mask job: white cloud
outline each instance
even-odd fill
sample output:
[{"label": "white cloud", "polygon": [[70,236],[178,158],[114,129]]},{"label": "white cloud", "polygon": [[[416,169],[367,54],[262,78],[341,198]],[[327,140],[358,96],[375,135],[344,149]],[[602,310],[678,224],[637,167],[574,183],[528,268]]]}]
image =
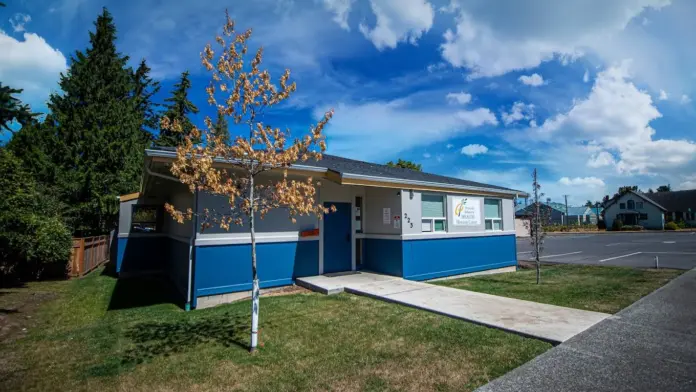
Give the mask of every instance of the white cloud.
[{"label": "white cloud", "polygon": [[658,99],[662,101],[668,99],[668,95],[665,90],[660,90]]},{"label": "white cloud", "polygon": [[454,147],[454,145],[450,143],[449,142],[446,146],[447,149],[450,149]]},{"label": "white cloud", "polygon": [[5,84],[14,88],[25,89],[20,97],[26,103],[30,104],[36,109],[44,104],[49,94],[56,86],[60,73],[67,68],[66,59],[60,51],[51,47],[42,37],[32,33],[23,33],[23,41],[17,40],[0,30],[0,53],[4,53],[0,58],[0,79]]},{"label": "white cloud", "polygon": [[678,189],[673,189],[676,190],[685,190],[696,189],[696,175],[691,175],[687,176],[684,176],[682,181],[679,185]]},{"label": "white cloud", "polygon": [[545,82],[542,76],[537,73],[535,73],[531,75],[523,75],[519,77],[519,80],[522,84],[534,87],[537,87],[542,85],[546,83]]},{"label": "white cloud", "polygon": [[[543,62],[557,58],[564,62],[572,60],[587,50],[600,46],[607,47],[607,38],[623,31],[632,19],[648,8],[658,9],[669,4],[669,0],[617,0],[613,1],[595,0],[582,2],[547,0],[524,2],[513,0],[504,0],[493,2],[482,0],[471,0],[466,2],[460,1],[456,28],[447,30],[444,35],[445,41],[441,47],[443,58],[454,66],[471,69],[471,77],[498,76],[511,71],[534,68]],[[611,55],[610,50],[606,50],[601,53]]]},{"label": "white cloud", "polygon": [[[328,147],[331,153],[360,159],[383,160],[401,152],[419,146],[424,146],[438,142],[444,142],[471,129],[485,125],[498,125],[497,119],[491,111],[485,108],[453,111],[449,108],[436,107],[426,108],[413,106],[408,98],[390,101],[382,101],[359,104],[341,103],[334,105],[335,113],[326,130],[328,141]],[[323,106],[314,113],[317,118],[326,110]],[[370,140],[370,146],[379,146],[374,148],[366,148],[365,140]]]},{"label": "white cloud", "polygon": [[322,0],[325,8],[329,11],[334,14],[333,20],[343,29],[350,32],[350,28],[348,24],[348,17],[354,0]]},{"label": "white cloud", "polygon": [[446,97],[449,102],[452,103],[456,103],[461,105],[465,105],[471,102],[472,97],[471,94],[469,94],[465,92],[460,92],[458,93],[448,93]]},{"label": "white cloud", "polygon": [[426,68],[429,73],[433,73],[444,69],[448,66],[448,64],[444,62],[439,62],[437,63],[431,64],[426,67],[428,68]]},{"label": "white cloud", "polygon": [[26,31],[25,25],[31,21],[31,16],[27,14],[16,13],[13,17],[9,19],[9,21],[13,29],[13,32],[18,33]]},{"label": "white cloud", "polygon": [[479,144],[470,144],[466,146],[465,146],[461,149],[461,153],[470,157],[475,157],[476,155],[485,154],[488,152],[488,148],[486,146]]},{"label": "white cloud", "polygon": [[683,104],[689,104],[691,101],[690,97],[688,95],[684,94],[683,94],[680,99],[680,103]]},{"label": "white cloud", "polygon": [[598,74],[591,92],[587,99],[575,101],[574,105],[569,111],[547,119],[539,128],[529,129],[527,135],[540,141],[584,144],[590,143],[591,148],[586,151],[599,153],[587,162],[589,166],[611,164],[609,156],[598,152],[603,151],[612,152],[616,158],[616,169],[619,173],[630,174],[649,174],[659,170],[678,167],[692,160],[696,153],[696,143],[688,140],[654,139],[655,131],[649,124],[661,116],[648,93],[637,89],[635,85],[629,81],[629,70],[630,62],[624,62],[619,66],[612,67]]},{"label": "white cloud", "polygon": [[370,0],[371,7],[376,19],[376,25],[371,30],[364,22],[359,25],[360,32],[373,43],[378,50],[382,50],[386,48],[395,48],[399,42],[407,42],[415,45],[419,38],[432,27],[434,18],[434,8],[427,0]]},{"label": "white cloud", "polygon": [[562,177],[559,181],[560,185],[573,186],[578,186],[595,188],[596,187],[605,187],[605,183],[601,178],[593,177],[578,177],[572,178],[566,177]]},{"label": "white cloud", "polygon": [[585,72],[583,76],[583,81],[584,83],[588,83],[589,81],[589,70],[585,70]]},{"label": "white cloud", "polygon": [[610,166],[615,166],[616,162],[613,156],[609,152],[605,151],[600,151],[600,152],[590,157],[590,158],[587,162],[587,166],[591,168],[598,168]]},{"label": "white cloud", "polygon": [[530,127],[536,127],[537,125],[534,119],[534,104],[526,104],[519,101],[514,103],[509,113],[504,111],[501,113],[501,117],[505,125],[509,125],[515,122],[523,120],[530,120]]},{"label": "white cloud", "polygon": [[423,159],[424,158],[428,159],[431,158],[431,154],[429,153],[424,153],[423,155]]}]

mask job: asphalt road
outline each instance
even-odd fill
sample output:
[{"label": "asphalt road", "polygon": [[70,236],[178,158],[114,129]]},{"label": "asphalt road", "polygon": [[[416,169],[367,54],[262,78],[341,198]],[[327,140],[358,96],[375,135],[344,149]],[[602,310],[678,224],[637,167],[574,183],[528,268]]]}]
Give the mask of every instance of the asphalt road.
[{"label": "asphalt road", "polygon": [[696,269],[685,273],[668,284],[611,317],[603,321],[481,388],[477,392],[598,391],[614,392],[619,391],[696,391]]},{"label": "asphalt road", "polygon": [[[554,235],[547,235],[541,255],[544,262],[642,267],[654,267],[656,255],[661,268],[689,269],[696,268],[696,232],[671,233],[667,232],[649,232],[643,233],[572,234]],[[532,260],[532,246],[529,238],[517,238],[517,252],[518,260]]]}]

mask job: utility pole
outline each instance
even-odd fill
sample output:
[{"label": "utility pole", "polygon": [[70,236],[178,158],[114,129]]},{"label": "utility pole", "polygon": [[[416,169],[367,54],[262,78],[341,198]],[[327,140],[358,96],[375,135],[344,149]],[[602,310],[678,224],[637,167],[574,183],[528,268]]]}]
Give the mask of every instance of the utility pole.
[{"label": "utility pole", "polygon": [[568,200],[567,200],[569,195],[563,195],[565,200],[565,208],[566,218],[568,215]]}]

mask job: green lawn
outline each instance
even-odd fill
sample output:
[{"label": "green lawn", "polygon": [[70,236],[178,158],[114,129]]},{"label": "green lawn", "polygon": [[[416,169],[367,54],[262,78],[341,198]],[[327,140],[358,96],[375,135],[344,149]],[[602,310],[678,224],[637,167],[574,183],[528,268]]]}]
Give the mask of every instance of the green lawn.
[{"label": "green lawn", "polygon": [[131,281],[127,285],[103,274],[99,270],[82,279],[65,282],[33,283],[22,289],[0,289],[0,325],[10,326],[0,338],[0,390],[90,390],[203,391],[254,390],[277,391],[300,390],[471,390],[533,358],[552,346],[543,342],[406,307],[351,295],[325,296],[308,292],[261,299],[261,340],[264,346],[253,357],[247,351],[250,305],[248,301],[188,313],[168,302],[155,281]]},{"label": "green lawn", "polygon": [[665,269],[653,270],[603,266],[559,265],[543,265],[541,269],[541,285],[536,285],[536,269],[526,269],[515,272],[491,275],[483,275],[460,279],[439,281],[439,285],[503,296],[568,307],[608,313],[615,313],[655,290],[684,271]]}]

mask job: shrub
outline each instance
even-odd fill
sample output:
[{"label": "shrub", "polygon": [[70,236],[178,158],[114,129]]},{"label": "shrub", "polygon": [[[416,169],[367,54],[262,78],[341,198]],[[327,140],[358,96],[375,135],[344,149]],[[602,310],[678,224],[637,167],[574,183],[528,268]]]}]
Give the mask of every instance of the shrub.
[{"label": "shrub", "polygon": [[620,230],[623,231],[640,231],[644,230],[644,227],[639,225],[623,225]]},{"label": "shrub", "polygon": [[677,224],[675,222],[671,221],[669,222],[668,222],[664,225],[664,229],[667,230],[678,230],[679,228]]},{"label": "shrub", "polygon": [[686,221],[680,220],[675,224],[681,229],[686,229],[687,227]]},{"label": "shrub", "polygon": [[50,192],[39,191],[33,178],[22,166],[21,162],[12,154],[0,148],[0,186],[0,280],[4,280],[6,275],[30,275],[36,279],[47,263],[67,263],[71,249],[71,233],[58,215],[57,205],[51,197]]},{"label": "shrub", "polygon": [[619,219],[615,219],[612,224],[612,231],[621,231],[621,230],[623,226],[623,222]]}]

